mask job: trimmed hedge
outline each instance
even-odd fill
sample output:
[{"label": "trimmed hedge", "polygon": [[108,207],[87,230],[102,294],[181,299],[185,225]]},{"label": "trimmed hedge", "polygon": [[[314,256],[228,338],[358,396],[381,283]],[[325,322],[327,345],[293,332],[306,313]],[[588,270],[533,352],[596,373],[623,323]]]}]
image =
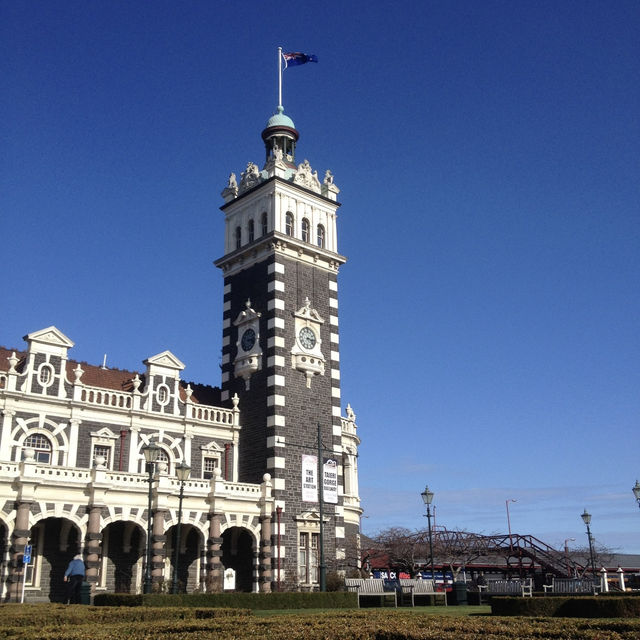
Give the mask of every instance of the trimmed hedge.
[{"label": "trimmed hedge", "polygon": [[294,592],[272,593],[235,593],[153,594],[110,594],[106,593],[96,594],[94,598],[94,606],[157,607],[197,607],[204,608],[215,607],[240,608],[254,610],[287,609],[307,609],[314,608],[334,609],[357,608],[357,594],[349,592],[320,592],[302,593]]},{"label": "trimmed hedge", "polygon": [[561,617],[600,618],[625,618],[640,617],[640,597],[634,596],[598,596],[557,596],[537,598],[503,597],[494,596],[491,600],[492,615],[499,616],[538,616]]},{"label": "trimmed hedge", "polygon": [[[56,624],[46,623],[28,628],[12,626],[10,616],[3,618],[4,608],[0,608],[0,636],[18,640],[236,640],[324,640],[330,639],[351,640],[478,640],[485,637],[494,640],[606,640],[637,640],[640,636],[640,619],[609,620],[509,617],[455,617],[421,614],[414,611],[382,610],[355,611],[339,610],[321,613],[290,613],[265,616],[225,617],[210,619],[185,618],[172,620],[162,619],[163,610],[158,608],[135,608],[119,609],[120,613],[130,615],[146,609],[157,614],[159,618],[153,621],[131,622],[124,620],[98,624],[92,620],[93,613],[100,613],[96,607],[77,607],[73,604],[68,610],[83,608],[89,614],[82,624]],[[117,621],[118,609],[104,607],[104,612],[110,612]],[[186,613],[198,611],[190,608]]]},{"label": "trimmed hedge", "polygon": [[46,625],[65,627],[71,625],[105,625],[117,623],[154,623],[160,621],[174,621],[240,617],[253,615],[250,609],[174,607],[153,608],[147,607],[101,607],[81,605],[63,605],[58,603],[20,604],[13,603],[0,606],[0,629],[11,627],[28,627],[41,628]]}]

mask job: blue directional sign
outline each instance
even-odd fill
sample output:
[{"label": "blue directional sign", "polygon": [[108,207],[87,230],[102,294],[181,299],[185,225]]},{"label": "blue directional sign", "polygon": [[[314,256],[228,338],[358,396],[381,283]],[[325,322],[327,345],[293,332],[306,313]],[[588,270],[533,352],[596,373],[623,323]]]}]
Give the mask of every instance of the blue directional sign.
[{"label": "blue directional sign", "polygon": [[31,560],[32,549],[32,545],[25,545],[23,557],[23,562],[24,564],[28,564]]}]

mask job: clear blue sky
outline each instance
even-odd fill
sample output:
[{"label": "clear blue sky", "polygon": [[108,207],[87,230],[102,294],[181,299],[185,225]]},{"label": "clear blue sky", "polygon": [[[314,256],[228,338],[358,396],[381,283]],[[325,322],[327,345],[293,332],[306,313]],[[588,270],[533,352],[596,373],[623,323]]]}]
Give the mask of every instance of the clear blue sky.
[{"label": "clear blue sky", "polygon": [[297,154],[321,174],[330,167],[341,190],[340,249],[350,260],[341,270],[340,296],[343,400],[356,410],[361,437],[360,478],[367,534],[388,526],[424,527],[421,493],[426,482],[435,492],[437,524],[489,533],[506,531],[505,499],[511,499],[511,528],[558,545],[571,536],[584,546],[583,508],[593,513],[592,529],[598,543],[640,553],[640,514],[630,490],[640,472],[640,180],[640,6],[636,0],[561,2],[460,1],[291,3],[176,1],[0,1],[1,132],[0,203],[3,268],[0,345],[21,348],[24,334],[54,324],[74,341],[73,358],[139,370],[144,359],[168,348],[187,364],[184,378],[219,385],[223,277],[211,264],[223,251],[222,189],[231,170],[239,174],[249,161],[263,162],[260,132],[277,105],[276,46],[316,54],[320,62],[285,71],[284,106],[301,133]]}]

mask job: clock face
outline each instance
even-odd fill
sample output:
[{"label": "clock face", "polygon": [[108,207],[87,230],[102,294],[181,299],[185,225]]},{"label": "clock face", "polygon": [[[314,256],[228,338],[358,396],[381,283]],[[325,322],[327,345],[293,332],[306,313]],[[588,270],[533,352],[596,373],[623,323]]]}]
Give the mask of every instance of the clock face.
[{"label": "clock face", "polygon": [[299,341],[303,348],[308,349],[313,349],[316,343],[316,338],[315,333],[311,329],[307,327],[303,327],[299,333]]},{"label": "clock face", "polygon": [[256,335],[254,329],[248,328],[243,334],[241,340],[241,346],[244,351],[250,351],[253,347],[256,341]]}]

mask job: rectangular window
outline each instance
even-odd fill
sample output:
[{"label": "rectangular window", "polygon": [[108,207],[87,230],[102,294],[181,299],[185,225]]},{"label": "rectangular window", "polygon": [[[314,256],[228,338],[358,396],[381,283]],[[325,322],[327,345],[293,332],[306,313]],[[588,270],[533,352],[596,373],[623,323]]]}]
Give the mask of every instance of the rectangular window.
[{"label": "rectangular window", "polygon": [[319,579],[318,569],[319,559],[318,548],[319,550],[319,534],[315,533],[299,532],[299,539],[298,566],[298,578],[300,583],[309,584],[318,583]]},{"label": "rectangular window", "polygon": [[109,469],[111,469],[111,454],[112,450],[110,446],[106,445],[94,445],[93,454],[93,465],[94,467],[98,466],[98,459],[101,464],[105,466]]},{"label": "rectangular window", "polygon": [[300,583],[308,583],[308,575],[307,571],[308,563],[308,533],[304,532],[300,533],[299,547],[298,570],[298,578]]},{"label": "rectangular window", "polygon": [[219,461],[217,457],[208,456],[203,458],[203,472],[202,477],[205,479],[211,479],[213,476],[213,470],[219,467]]}]

